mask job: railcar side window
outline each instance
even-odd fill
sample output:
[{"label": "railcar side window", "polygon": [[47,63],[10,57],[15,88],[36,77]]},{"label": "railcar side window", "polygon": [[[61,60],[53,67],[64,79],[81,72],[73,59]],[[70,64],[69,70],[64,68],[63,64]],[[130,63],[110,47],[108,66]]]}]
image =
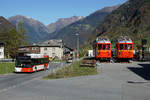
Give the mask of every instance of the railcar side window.
[{"label": "railcar side window", "polygon": [[125,50],[127,50],[127,44],[125,44]]},{"label": "railcar side window", "polygon": [[128,50],[132,50],[132,44],[128,44]]},{"label": "railcar side window", "polygon": [[102,50],[102,44],[98,44],[98,50]]},{"label": "railcar side window", "polygon": [[120,44],[120,50],[123,50],[123,44]]},{"label": "railcar side window", "polygon": [[107,49],[106,48],[106,44],[103,44],[103,50]]},{"label": "railcar side window", "polygon": [[107,44],[107,50],[110,50],[110,44]]}]

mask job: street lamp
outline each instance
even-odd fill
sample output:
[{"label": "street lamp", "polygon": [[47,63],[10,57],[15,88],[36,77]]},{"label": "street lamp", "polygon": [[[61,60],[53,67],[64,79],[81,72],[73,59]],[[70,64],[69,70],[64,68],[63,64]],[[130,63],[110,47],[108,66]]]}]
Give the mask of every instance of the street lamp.
[{"label": "street lamp", "polygon": [[79,57],[79,34],[78,33],[74,34],[77,36],[77,60]]}]

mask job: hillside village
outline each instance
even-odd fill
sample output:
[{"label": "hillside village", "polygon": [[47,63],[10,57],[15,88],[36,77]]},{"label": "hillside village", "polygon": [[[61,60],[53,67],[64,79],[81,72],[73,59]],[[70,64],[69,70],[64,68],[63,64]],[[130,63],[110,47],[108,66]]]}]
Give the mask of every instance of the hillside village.
[{"label": "hillside village", "polygon": [[[73,51],[74,50],[66,46],[64,42],[63,41],[63,40],[56,39],[52,39],[50,40],[45,41],[42,43],[37,43],[39,44],[33,43],[32,45],[28,44],[29,45],[19,45],[19,47],[17,51],[17,53],[30,53],[41,54],[45,54],[49,56],[50,57],[60,59],[68,59],[64,57],[67,55],[65,55],[68,51],[71,54]],[[4,48],[8,46],[6,46],[7,44],[3,42],[1,42],[1,48],[0,52],[1,56],[0,59],[4,59],[5,57],[7,58],[5,55],[4,57],[5,50]],[[1,17],[1,20],[5,20],[5,22],[3,21],[1,21],[1,25],[9,24],[8,25],[14,28],[16,26],[14,26],[8,21],[3,17]],[[8,26],[4,26],[5,28],[9,28]]]}]

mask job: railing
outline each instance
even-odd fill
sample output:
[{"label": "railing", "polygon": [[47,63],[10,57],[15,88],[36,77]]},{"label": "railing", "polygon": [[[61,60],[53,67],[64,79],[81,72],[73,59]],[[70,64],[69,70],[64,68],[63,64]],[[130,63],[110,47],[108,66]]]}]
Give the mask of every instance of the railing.
[{"label": "railing", "polygon": [[0,59],[0,62],[15,62],[15,59]]}]

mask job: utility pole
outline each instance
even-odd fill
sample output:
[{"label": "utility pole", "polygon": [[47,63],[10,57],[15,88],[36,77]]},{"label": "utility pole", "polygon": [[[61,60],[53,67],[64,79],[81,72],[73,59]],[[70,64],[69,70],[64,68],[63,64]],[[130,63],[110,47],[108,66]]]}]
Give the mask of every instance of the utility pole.
[{"label": "utility pole", "polygon": [[79,57],[79,34],[78,33],[74,34],[77,36],[77,60]]}]

